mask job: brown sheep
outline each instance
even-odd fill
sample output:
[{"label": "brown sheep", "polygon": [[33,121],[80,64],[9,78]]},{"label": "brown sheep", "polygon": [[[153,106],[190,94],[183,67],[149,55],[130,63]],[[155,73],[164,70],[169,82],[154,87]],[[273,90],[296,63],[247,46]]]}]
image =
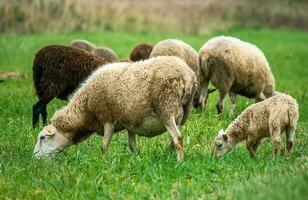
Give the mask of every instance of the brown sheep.
[{"label": "brown sheep", "polygon": [[39,99],[38,102],[33,105],[33,116],[32,123],[34,128],[38,122],[40,113],[42,116],[44,126],[47,121],[47,113],[46,109],[47,105],[52,99],[57,98],[64,100],[67,100],[69,95],[77,88],[82,81],[86,78],[96,69],[101,65],[108,63],[107,61],[78,48],[59,45],[52,45],[48,46],[45,46],[36,53],[33,63],[33,79],[36,92]]},{"label": "brown sheep", "polygon": [[142,60],[148,59],[152,51],[153,47],[153,45],[144,43],[141,43],[134,47],[130,55],[130,60],[134,61],[135,62]]}]

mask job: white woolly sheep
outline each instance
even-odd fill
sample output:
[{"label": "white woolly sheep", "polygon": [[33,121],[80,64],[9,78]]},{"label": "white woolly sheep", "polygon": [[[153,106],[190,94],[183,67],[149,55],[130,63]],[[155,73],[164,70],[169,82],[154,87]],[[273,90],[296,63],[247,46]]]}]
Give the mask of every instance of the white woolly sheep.
[{"label": "white woolly sheep", "polygon": [[207,89],[207,85],[205,85],[205,78],[204,78],[202,73],[200,73],[200,70],[198,62],[198,55],[197,51],[193,49],[190,45],[180,40],[176,39],[167,39],[157,43],[153,48],[153,49],[150,55],[150,58],[158,56],[176,56],[184,60],[188,65],[195,73],[197,77],[198,84],[197,85],[198,88],[196,94],[194,106],[195,104],[195,107],[201,106],[201,110],[202,112],[204,108],[199,100],[202,95],[202,97],[216,90],[210,89],[209,93]]},{"label": "white woolly sheep", "polygon": [[[231,102],[229,117],[232,116],[235,110],[236,104],[236,95],[238,94],[250,98],[255,98],[256,102],[261,101],[273,95],[275,87],[275,81],[266,58],[262,51],[254,45],[247,42],[245,42],[233,37],[219,36],[221,37],[215,37],[211,39],[202,46],[199,52],[199,60],[201,71],[203,72],[205,79],[205,85],[207,86],[210,81],[219,91],[219,98],[216,107],[220,115],[223,111],[225,95],[229,94]],[[201,96],[201,100],[206,106],[207,95]]]},{"label": "white woolly sheep", "polygon": [[34,154],[39,157],[55,153],[90,136],[96,130],[99,134],[103,135],[103,142],[102,149],[106,151],[113,133],[123,129],[128,129],[129,145],[133,152],[137,153],[135,134],[148,137],[152,137],[163,133],[167,129],[172,138],[173,144],[176,149],[178,160],[182,160],[184,155],[183,150],[182,137],[178,129],[177,125],[184,124],[188,117],[192,105],[193,97],[196,87],[196,77],[193,71],[189,68],[185,62],[178,57],[159,57],[135,63],[117,63],[106,65],[94,72],[74,95],[67,106],[55,113],[51,120],[51,125],[45,126],[38,136],[38,140],[34,150]]},{"label": "white woolly sheep", "polygon": [[76,39],[78,40],[74,40],[70,42],[70,46],[76,47],[77,48],[82,49],[89,52],[96,48],[96,46],[90,42],[86,40]]},{"label": "white woolly sheep", "polygon": [[231,151],[236,144],[246,139],[246,145],[251,157],[255,156],[257,149],[263,138],[267,137],[271,137],[274,144],[274,155],[276,156],[280,154],[280,140],[281,135],[285,130],[286,134],[286,155],[289,155],[293,146],[293,137],[296,127],[299,115],[298,110],[298,105],[295,99],[288,95],[280,93],[261,102],[252,105],[245,109],[228,127],[226,131],[220,130],[218,135],[215,139],[215,155],[219,157]]},{"label": "white woolly sheep", "polygon": [[101,47],[97,48],[93,49],[92,48],[91,53],[102,58],[108,62],[118,62],[119,60],[118,56],[117,55],[112,49],[105,47]]}]

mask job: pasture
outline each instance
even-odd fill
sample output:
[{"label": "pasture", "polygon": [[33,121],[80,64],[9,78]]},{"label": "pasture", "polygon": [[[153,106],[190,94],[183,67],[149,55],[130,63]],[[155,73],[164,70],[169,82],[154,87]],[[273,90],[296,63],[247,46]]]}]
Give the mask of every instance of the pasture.
[{"label": "pasture", "polygon": [[[200,36],[177,34],[136,34],[120,32],[66,33],[66,34],[0,35],[0,70],[21,72],[24,76],[18,79],[9,79],[0,84],[0,199],[137,199],[292,199],[307,199],[308,191],[308,33],[299,31],[256,29],[231,29],[227,31]],[[100,46],[109,46],[122,58],[127,58],[134,45],[140,42],[154,43],[166,38],[176,38],[184,40],[198,50],[204,42],[213,36],[222,34],[234,36],[255,44],[265,53],[276,79],[276,90],[292,95],[299,102],[300,117],[295,137],[294,153],[289,158],[282,156],[273,159],[271,140],[264,140],[259,149],[256,158],[251,159],[244,144],[238,146],[224,158],[217,160],[213,157],[213,140],[219,129],[224,128],[233,120],[227,117],[229,100],[226,101],[225,116],[217,117],[215,108],[217,92],[211,94],[205,113],[201,114],[193,109],[188,121],[180,130],[184,138],[184,146],[185,158],[184,162],[177,162],[175,152],[167,150],[170,135],[166,134],[153,138],[138,137],[140,156],[135,156],[130,152],[127,142],[127,135],[124,131],[113,136],[108,153],[102,154],[100,147],[102,140],[100,136],[94,135],[88,140],[72,147],[50,160],[36,160],[32,158],[33,150],[40,127],[34,130],[31,125],[32,113],[32,106],[36,101],[32,80],[32,61],[36,50],[48,44],[68,44],[72,39],[81,38],[86,39]],[[59,100],[53,100],[48,106],[48,119],[52,116],[53,112],[67,103]],[[236,115],[255,101],[239,97]]]}]

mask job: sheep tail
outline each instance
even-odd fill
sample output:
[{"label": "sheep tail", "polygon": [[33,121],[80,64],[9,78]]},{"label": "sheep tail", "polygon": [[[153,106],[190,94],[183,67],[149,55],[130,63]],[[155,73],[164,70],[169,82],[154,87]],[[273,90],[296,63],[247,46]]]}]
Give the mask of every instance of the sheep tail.
[{"label": "sheep tail", "polygon": [[287,111],[289,126],[294,127],[296,126],[298,118],[298,111],[296,107],[295,109],[292,105],[292,107],[290,107]]},{"label": "sheep tail", "polygon": [[187,120],[189,116],[191,108],[192,107],[195,94],[196,90],[196,83],[194,83],[191,91],[186,93],[187,94],[183,93],[185,94],[182,102],[184,103],[183,106],[183,117],[181,122],[180,125],[183,125]]},{"label": "sheep tail", "polygon": [[290,126],[291,123],[290,112],[288,108],[287,112],[288,118],[288,122]]}]

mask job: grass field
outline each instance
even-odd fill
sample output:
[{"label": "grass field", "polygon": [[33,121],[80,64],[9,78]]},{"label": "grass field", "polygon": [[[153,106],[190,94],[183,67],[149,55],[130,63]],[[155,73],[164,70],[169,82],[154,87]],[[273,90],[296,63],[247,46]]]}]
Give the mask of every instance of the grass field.
[{"label": "grass field", "polygon": [[[266,30],[249,30],[236,29],[204,36],[199,36],[172,34],[136,34],[105,32],[99,32],[83,34],[79,33],[13,36],[5,35],[0,35],[0,70],[18,71],[23,73],[24,77],[20,79],[12,79],[0,84],[0,199],[92,199],[96,198],[105,199],[289,199],[308,199],[308,193],[308,41],[308,34],[304,32],[282,30],[278,31]],[[153,43],[165,38],[178,38],[190,43],[197,51],[205,41],[214,35],[232,35],[256,44],[265,52],[275,76],[277,90],[288,93],[297,99],[300,106],[300,118],[295,139],[295,148],[291,158],[282,157],[272,158],[272,145],[270,140],[264,140],[255,159],[250,158],[244,144],[240,145],[227,156],[219,160],[214,159],[212,155],[213,139],[219,129],[224,128],[233,120],[226,117],[220,118],[216,116],[215,104],[217,93],[213,93],[210,97],[206,113],[201,115],[193,110],[188,122],[181,128],[181,132],[184,137],[185,161],[180,163],[176,161],[175,153],[166,151],[168,145],[169,135],[165,134],[151,139],[138,137],[140,153],[139,157],[133,155],[130,151],[127,144],[127,136],[124,132],[120,134],[114,134],[108,154],[102,155],[100,149],[101,137],[95,135],[88,140],[70,148],[64,153],[51,160],[33,160],[32,153],[39,129],[32,131],[31,124],[32,106],[36,100],[32,82],[32,60],[36,51],[43,46],[49,44],[67,44],[71,39],[82,38],[87,39],[99,45],[109,46],[117,52],[121,58],[127,58],[132,47],[137,43],[143,41]],[[243,98],[238,98],[237,115],[254,101]],[[48,107],[49,118],[55,110],[67,103],[55,99]]]}]

